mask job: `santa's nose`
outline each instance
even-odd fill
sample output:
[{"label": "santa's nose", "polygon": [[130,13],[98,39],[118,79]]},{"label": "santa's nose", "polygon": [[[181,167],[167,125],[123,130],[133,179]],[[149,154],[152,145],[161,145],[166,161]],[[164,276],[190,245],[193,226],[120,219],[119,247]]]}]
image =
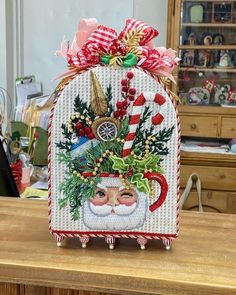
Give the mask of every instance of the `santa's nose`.
[{"label": "santa's nose", "polygon": [[109,205],[113,207],[119,205],[119,202],[117,198],[117,192],[109,191],[111,192],[107,192],[108,200],[107,205]]}]

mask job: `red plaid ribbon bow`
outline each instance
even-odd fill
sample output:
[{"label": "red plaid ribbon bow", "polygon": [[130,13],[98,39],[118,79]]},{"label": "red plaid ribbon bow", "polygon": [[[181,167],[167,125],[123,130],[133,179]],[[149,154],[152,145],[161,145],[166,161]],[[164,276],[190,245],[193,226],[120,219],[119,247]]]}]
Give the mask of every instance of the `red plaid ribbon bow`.
[{"label": "red plaid ribbon bow", "polygon": [[159,34],[157,30],[141,21],[130,19],[126,20],[126,25],[123,31],[118,35],[114,29],[100,25],[98,27],[95,19],[87,19],[80,22],[79,27],[71,46],[70,48],[67,41],[63,40],[61,45],[61,49],[55,53],[62,56],[66,59],[70,69],[61,76],[67,76],[76,72],[104,63],[104,57],[108,58],[108,64],[115,60],[111,58],[119,58],[118,60],[122,65],[122,61],[129,56],[134,56],[135,66],[140,67],[145,70],[150,72],[155,75],[165,76],[173,80],[172,73],[174,67],[179,61],[174,50],[163,48],[165,47],[154,48],[151,41]]}]

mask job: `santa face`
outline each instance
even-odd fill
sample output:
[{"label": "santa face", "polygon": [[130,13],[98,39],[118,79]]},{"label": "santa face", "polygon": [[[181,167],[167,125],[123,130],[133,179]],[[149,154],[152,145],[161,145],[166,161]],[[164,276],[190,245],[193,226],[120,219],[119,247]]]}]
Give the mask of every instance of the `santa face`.
[{"label": "santa face", "polygon": [[102,230],[128,230],[138,228],[142,226],[146,220],[147,206],[147,195],[139,192],[135,189],[127,189],[122,186],[120,179],[110,178],[102,178],[102,182],[97,187],[94,198],[92,198],[84,204],[83,213],[83,220],[85,225],[91,229]]}]

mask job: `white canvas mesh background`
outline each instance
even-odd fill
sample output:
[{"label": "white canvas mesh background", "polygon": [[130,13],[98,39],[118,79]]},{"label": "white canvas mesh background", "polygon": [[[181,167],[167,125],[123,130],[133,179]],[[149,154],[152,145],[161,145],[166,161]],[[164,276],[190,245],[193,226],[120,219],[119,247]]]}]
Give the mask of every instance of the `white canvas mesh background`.
[{"label": "white canvas mesh background", "polygon": [[[167,144],[169,151],[168,156],[163,156],[164,160],[162,163],[169,188],[167,198],[163,205],[153,212],[141,228],[135,229],[132,231],[139,232],[169,234],[175,234],[177,230],[176,225],[177,184],[178,154],[178,139],[177,120],[175,111],[170,99],[160,84],[150,76],[139,70],[134,68],[130,69],[126,69],[122,68],[117,70],[111,67],[99,67],[92,69],[96,74],[104,90],[111,84],[114,104],[121,99],[121,80],[125,78],[128,71],[134,72],[134,77],[131,81],[131,86],[137,90],[137,95],[145,91],[149,91],[163,95],[167,100],[167,110],[163,123],[155,127],[155,132],[167,127],[175,126],[171,139]],[[82,223],[82,219],[77,221],[72,221],[69,206],[60,210],[58,204],[58,200],[64,196],[59,192],[58,188],[59,184],[63,181],[66,167],[58,162],[57,155],[59,151],[55,143],[63,139],[61,124],[67,122],[69,117],[74,111],[73,106],[75,97],[79,94],[81,99],[90,104],[90,70],[80,75],[79,75],[66,86],[59,98],[55,107],[53,120],[51,128],[52,133],[51,142],[51,202],[52,200],[51,210],[52,214],[51,219],[51,226],[53,230],[64,231],[89,231],[91,230]],[[155,104],[151,104],[151,108],[155,114],[159,109]],[[156,182],[156,190],[159,195],[159,186]],[[153,203],[153,199],[148,198],[150,204]],[[151,122],[145,124],[150,127]]]}]

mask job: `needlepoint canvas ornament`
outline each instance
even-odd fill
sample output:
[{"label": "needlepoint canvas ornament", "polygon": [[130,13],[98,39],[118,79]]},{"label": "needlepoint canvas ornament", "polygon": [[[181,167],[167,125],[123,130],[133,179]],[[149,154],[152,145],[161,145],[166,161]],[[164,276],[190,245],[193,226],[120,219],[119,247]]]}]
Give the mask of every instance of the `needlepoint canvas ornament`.
[{"label": "needlepoint canvas ornament", "polygon": [[142,250],[149,239],[161,239],[168,250],[171,242],[178,235],[179,159],[179,150],[180,144],[179,123],[175,107],[175,102],[163,83],[164,78],[173,79],[171,73],[178,61],[173,50],[160,47],[155,49],[150,41],[158,35],[157,31],[143,22],[131,19],[127,20],[124,30],[118,36],[114,29],[98,25],[94,19],[81,21],[73,43],[69,48],[67,41],[62,42],[61,49],[56,52],[67,60],[68,70],[60,76],[61,80],[56,90],[56,98],[52,109],[49,133],[49,204],[50,230],[60,246],[63,239],[67,237],[78,237],[85,248],[90,238],[103,237],[112,250],[116,239],[121,237],[136,239]]}]

